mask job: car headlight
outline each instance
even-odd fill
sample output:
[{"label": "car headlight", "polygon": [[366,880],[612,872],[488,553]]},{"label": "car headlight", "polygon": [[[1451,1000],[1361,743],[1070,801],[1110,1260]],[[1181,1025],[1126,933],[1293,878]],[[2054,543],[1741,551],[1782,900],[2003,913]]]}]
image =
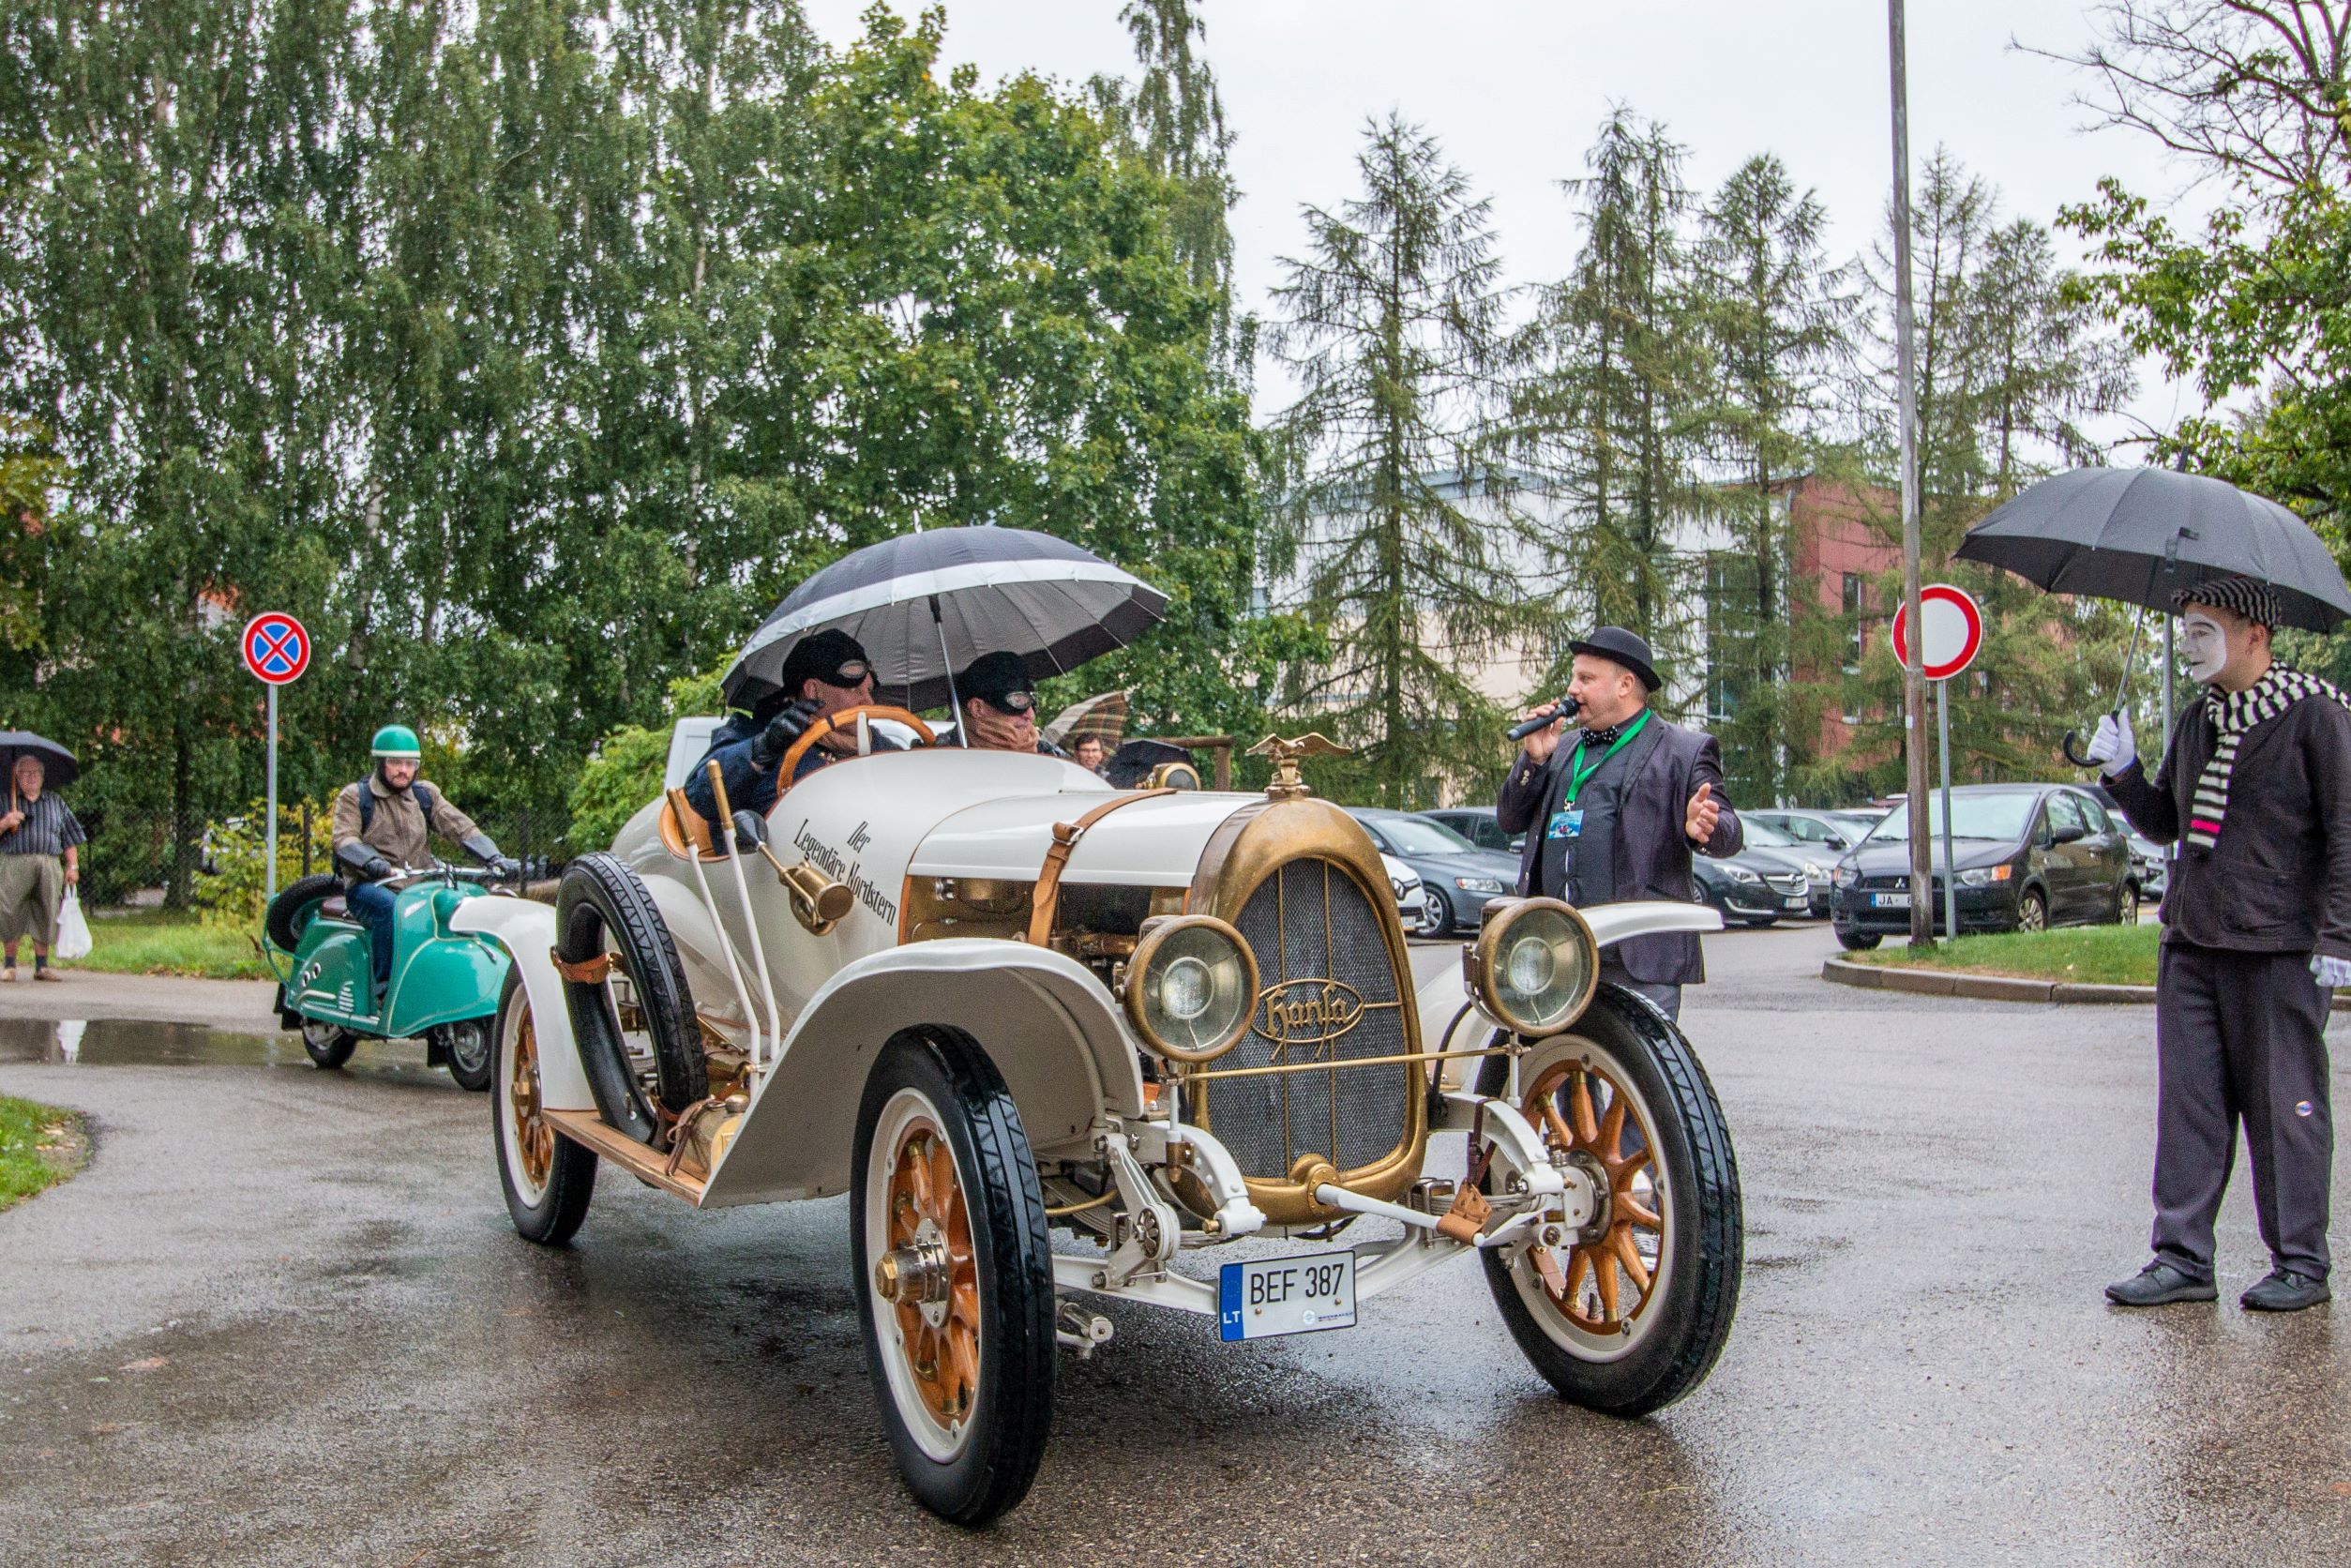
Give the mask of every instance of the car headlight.
[{"label": "car headlight", "polygon": [[1840,865],[1832,869],[1831,878],[1833,885],[1840,888],[1850,888],[1860,880],[1857,868],[1847,866]]},{"label": "car headlight", "polygon": [[1497,879],[1479,877],[1463,877],[1454,879],[1456,886],[1461,890],[1494,895],[1501,894],[1504,890],[1503,884]]},{"label": "car headlight", "polygon": [[1558,899],[1527,898],[1486,906],[1489,912],[1477,941],[1465,954],[1466,975],[1473,994],[1488,1013],[1520,1034],[1539,1036],[1556,1033],[1571,1025],[1589,1005],[1597,983],[1598,947],[1591,929],[1580,912]]},{"label": "car headlight", "polygon": [[1247,1030],[1258,991],[1258,968],[1247,943],[1229,924],[1204,914],[1147,920],[1126,969],[1122,999],[1129,1020],[1151,1049],[1176,1062],[1193,1063],[1211,1061],[1229,1050]]},{"label": "car headlight", "polygon": [[1827,868],[1816,864],[1807,863],[1804,872],[1807,882],[1813,883],[1821,883],[1829,881],[1829,872]]},{"label": "car headlight", "polygon": [[2012,878],[2012,867],[2009,864],[2003,864],[1996,867],[1963,869],[1958,874],[1958,882],[1962,886],[1978,887],[2007,882]]},{"label": "car headlight", "polygon": [[1720,867],[1724,873],[1733,881],[1743,882],[1756,882],[1761,881],[1759,874],[1741,867],[1726,865]]}]

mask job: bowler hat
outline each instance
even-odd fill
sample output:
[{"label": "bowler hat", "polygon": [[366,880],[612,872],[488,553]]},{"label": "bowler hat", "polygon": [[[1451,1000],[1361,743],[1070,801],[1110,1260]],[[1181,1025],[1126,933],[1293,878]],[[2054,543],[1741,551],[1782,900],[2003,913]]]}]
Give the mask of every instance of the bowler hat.
[{"label": "bowler hat", "polygon": [[1571,641],[1570,649],[1573,654],[1592,656],[1616,663],[1632,671],[1643,684],[1647,692],[1655,693],[1663,685],[1653,667],[1650,645],[1638,635],[1620,627],[1602,626],[1584,639]]}]

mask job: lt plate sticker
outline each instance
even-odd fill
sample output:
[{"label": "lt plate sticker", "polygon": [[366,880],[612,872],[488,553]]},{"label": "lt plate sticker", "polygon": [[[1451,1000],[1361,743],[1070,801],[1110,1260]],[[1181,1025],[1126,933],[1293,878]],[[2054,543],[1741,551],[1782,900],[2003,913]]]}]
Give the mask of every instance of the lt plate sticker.
[{"label": "lt plate sticker", "polygon": [[1225,1341],[1235,1341],[1347,1327],[1355,1325],[1355,1256],[1350,1249],[1225,1264],[1220,1272],[1220,1336]]}]

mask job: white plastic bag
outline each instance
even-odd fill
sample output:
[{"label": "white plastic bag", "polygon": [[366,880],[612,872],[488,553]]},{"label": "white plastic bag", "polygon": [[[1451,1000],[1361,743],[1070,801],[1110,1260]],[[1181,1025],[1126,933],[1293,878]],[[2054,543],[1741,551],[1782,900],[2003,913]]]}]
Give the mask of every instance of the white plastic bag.
[{"label": "white plastic bag", "polygon": [[93,945],[92,937],[79,900],[78,890],[68,890],[60,909],[57,938],[52,956],[62,960],[74,960],[88,957]]}]

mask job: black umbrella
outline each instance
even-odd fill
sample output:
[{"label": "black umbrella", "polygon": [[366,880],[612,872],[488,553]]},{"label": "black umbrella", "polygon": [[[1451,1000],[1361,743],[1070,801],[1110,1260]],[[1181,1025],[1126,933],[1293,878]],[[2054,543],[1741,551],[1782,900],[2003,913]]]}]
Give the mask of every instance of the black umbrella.
[{"label": "black umbrella", "polygon": [[1138,788],[1159,766],[1180,764],[1191,768],[1191,782],[1178,787],[1199,788],[1200,776],[1198,763],[1190,750],[1163,741],[1138,738],[1125,741],[1104,764],[1103,777],[1116,789]]},{"label": "black umbrella", "polygon": [[750,707],[776,688],[784,660],[802,637],[831,627],[857,640],[877,667],[877,695],[917,710],[951,701],[950,675],[987,653],[1019,654],[1034,679],[1062,673],[1130,641],[1161,618],[1168,597],[1140,580],[1076,545],[1050,535],[1014,528],[961,527],[909,534],[852,552],[806,579],[766,618],[723,679],[722,689],[731,705]]},{"label": "black umbrella", "polygon": [[29,755],[41,760],[45,772],[44,788],[64,787],[78,778],[78,764],[73,755],[63,746],[34,732],[19,731],[0,731],[0,769],[6,769],[12,787],[14,766],[20,757]]},{"label": "black umbrella", "polygon": [[[2009,570],[2049,591],[2112,599],[2169,613],[2176,591],[2208,580],[2241,576],[2266,582],[2277,595],[2285,624],[2326,634],[2351,615],[2351,591],[2331,553],[2304,522],[2287,508],[2216,478],[2161,468],[2087,469],[2070,472],[2034,485],[1971,527],[1955,554]],[[2094,765],[2075,752],[2073,731],[2063,741],[2067,758],[2080,766]],[[2119,711],[2129,674],[2129,656],[2114,706]]]},{"label": "black umbrella", "polygon": [[2287,624],[2325,634],[2351,615],[2351,590],[2330,552],[2305,522],[2285,507],[2218,479],[2162,468],[2089,469],[2069,472],[2032,486],[1970,528],[1956,555],[2008,569],[2049,591],[2107,598],[2169,612],[2175,591],[2207,580],[2243,575],[2267,583],[2277,593]]}]

